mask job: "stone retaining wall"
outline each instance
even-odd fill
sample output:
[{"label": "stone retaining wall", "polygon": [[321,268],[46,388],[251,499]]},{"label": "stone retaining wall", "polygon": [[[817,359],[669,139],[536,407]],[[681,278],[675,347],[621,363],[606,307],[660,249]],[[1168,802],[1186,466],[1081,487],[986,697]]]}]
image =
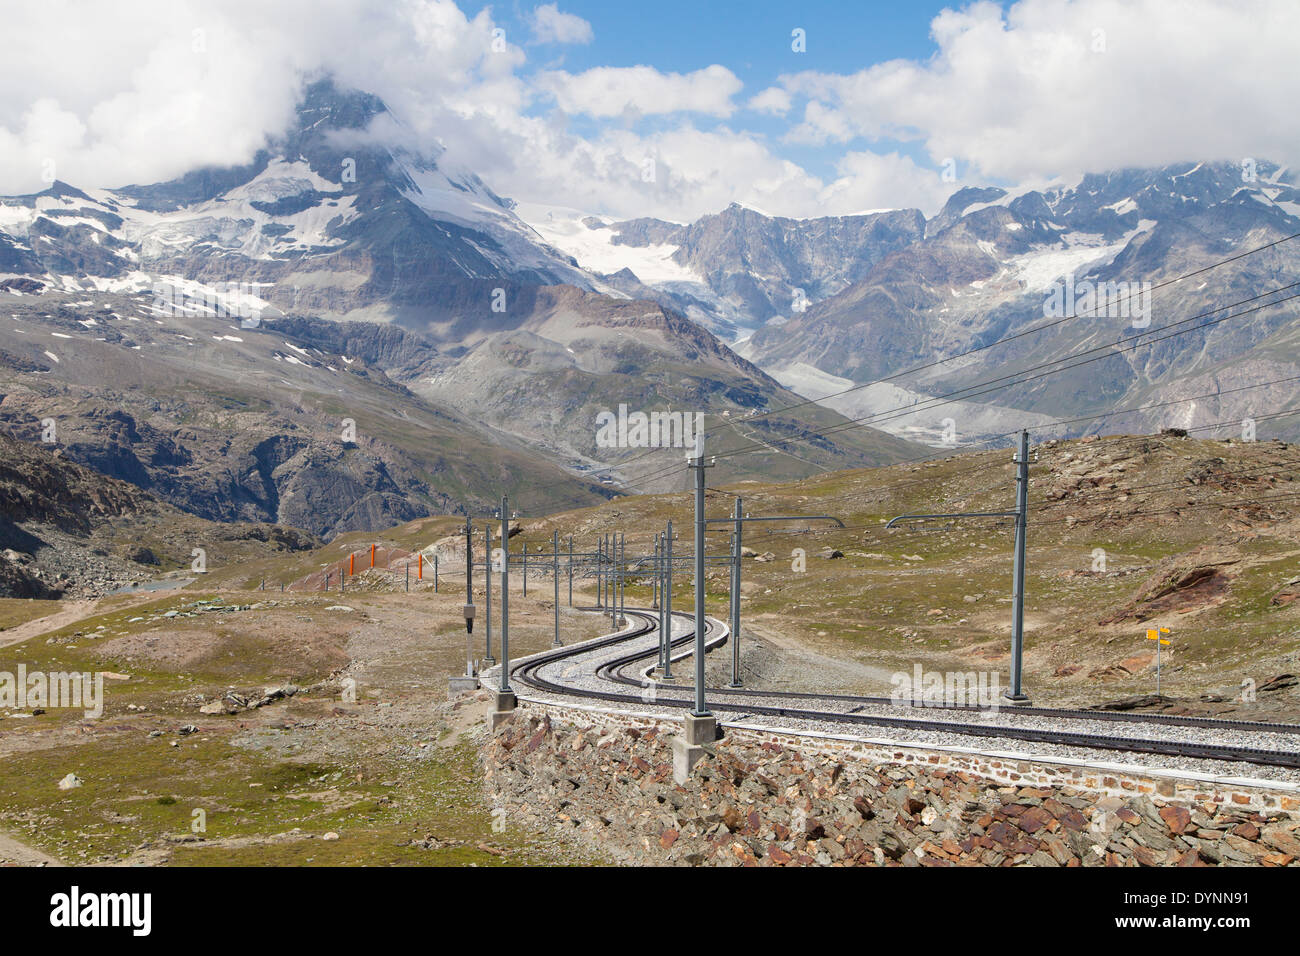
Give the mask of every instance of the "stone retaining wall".
[{"label": "stone retaining wall", "polygon": [[661,719],[523,704],[485,744],[482,756],[487,794],[511,825],[562,833],[584,846],[625,862],[677,865],[1037,865],[1056,866],[1211,865],[1300,865],[1300,798],[1283,788],[1231,786],[1097,768],[971,754],[730,728],[683,786],[673,784],[671,741],[680,725]]}]

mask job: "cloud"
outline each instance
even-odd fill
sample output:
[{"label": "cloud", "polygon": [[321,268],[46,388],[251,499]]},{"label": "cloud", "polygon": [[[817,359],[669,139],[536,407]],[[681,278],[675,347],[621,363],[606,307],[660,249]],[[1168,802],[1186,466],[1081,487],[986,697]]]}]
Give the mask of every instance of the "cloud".
[{"label": "cloud", "polygon": [[341,84],[375,92],[400,116],[431,138],[444,114],[517,110],[527,96],[514,72],[525,62],[521,49],[496,37],[489,11],[467,18],[451,0],[413,0],[400,4],[370,0],[279,0],[272,15],[260,0],[228,0],[220,5],[194,0],[134,0],[129,9],[74,0],[43,0],[13,5],[6,10],[6,49],[0,68],[0,194],[45,189],[50,167],[58,179],[81,186],[113,186],[170,179],[199,166],[241,164],[290,124],[305,81],[332,72]]},{"label": "cloud", "polygon": [[932,214],[941,207],[953,190],[952,184],[944,182],[938,172],[919,166],[909,157],[896,153],[881,154],[868,151],[846,153],[836,164],[837,178],[819,192],[818,203],[821,208],[834,209],[839,214],[869,211],[884,208],[917,208]]},{"label": "cloud", "polygon": [[785,115],[792,107],[792,98],[786,90],[780,87],[769,87],[750,99],[747,104],[748,109],[775,115]]},{"label": "cloud", "polygon": [[821,145],[831,142],[840,143],[849,141],[857,135],[853,121],[845,110],[827,106],[818,100],[807,101],[805,106],[803,122],[791,130],[785,137],[788,142]]},{"label": "cloud", "polygon": [[[649,215],[685,223],[721,209],[735,201],[777,216],[800,217],[849,214],[871,209],[918,206],[930,213],[936,212],[953,188],[936,173],[898,155],[850,154],[836,166],[836,179],[829,183],[774,153],[762,136],[725,127],[702,131],[687,123],[646,135],[627,129],[613,129],[591,139],[571,135],[562,127],[536,119],[526,119],[522,128],[506,140],[484,141],[470,163],[495,188],[515,197],[543,197],[540,202],[622,219]],[[515,163],[510,157],[527,148],[528,164]]]},{"label": "cloud", "polygon": [[1153,166],[1191,159],[1277,158],[1290,163],[1300,159],[1300,130],[1293,107],[1300,98],[1300,71],[1294,70],[1294,38],[1300,34],[1300,7],[1290,0],[1189,0],[1175,5],[1157,0],[1023,0],[1004,11],[994,3],[977,3],[960,11],[944,10],[931,23],[937,53],[925,62],[894,60],[848,75],[806,72],[781,78],[784,90],[808,101],[802,123],[790,132],[791,141],[821,143],[890,137],[921,142],[934,160],[950,156],[967,160],[979,175],[1013,180],[1132,166]]},{"label": "cloud", "polygon": [[590,44],[595,36],[590,23],[577,15],[561,12],[555,2],[537,7],[530,18],[534,41],[540,43],[573,44]]},{"label": "cloud", "polygon": [[[524,39],[588,43],[591,26],[551,4],[537,7],[507,30],[488,7],[470,16],[449,0],[280,0],[269,14],[263,0],[134,0],[129,8],[74,0],[29,0],[6,8],[6,55],[0,58],[0,194],[39,191],[50,173],[81,188],[162,181],[200,166],[241,164],[291,123],[305,82],[331,72],[339,84],[373,92],[390,105],[409,144],[444,147],[446,161],[470,167],[501,195],[609,215],[691,219],[737,200],[781,215],[810,216],[914,205],[933,213],[955,186],[909,156],[958,159],[966,184],[982,179],[1041,180],[1091,170],[1199,159],[1259,157],[1300,163],[1300,73],[1291,65],[1300,9],[1292,0],[1190,0],[1173,6],[1158,0],[1022,0],[1007,9],[985,2],[942,12],[930,24],[937,52],[925,60],[889,60],[850,74],[809,71],[791,74],[742,101],[743,82],[722,63],[680,74],[647,65],[541,72],[528,59]],[[782,155],[792,144],[819,149],[820,177]],[[744,126],[747,121],[770,131],[773,117],[785,117],[785,126],[768,137]]]},{"label": "cloud", "polygon": [[687,74],[662,72],[650,66],[639,65],[632,67],[597,67],[575,75],[560,71],[545,72],[538,77],[539,86],[550,93],[564,112],[602,118],[623,116],[632,113],[644,115],[691,111],[721,117],[731,116],[735,109],[732,99],[744,85],[731,71],[719,65],[713,65]]}]

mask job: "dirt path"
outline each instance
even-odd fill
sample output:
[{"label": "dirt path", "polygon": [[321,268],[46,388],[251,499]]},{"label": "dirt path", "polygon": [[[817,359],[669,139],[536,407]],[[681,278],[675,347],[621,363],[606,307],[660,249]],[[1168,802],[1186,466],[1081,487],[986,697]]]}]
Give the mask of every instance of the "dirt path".
[{"label": "dirt path", "polygon": [[0,865],[10,864],[24,866],[63,866],[61,861],[40,851],[27,846],[3,833],[0,833]]},{"label": "dirt path", "polygon": [[[101,599],[84,599],[70,602],[56,613],[28,621],[8,629],[0,633],[0,648],[12,646],[78,622],[99,613],[98,606]],[[131,601],[113,604],[112,610],[117,611],[158,600],[163,594],[157,591],[142,592]]]},{"label": "dirt path", "polygon": [[28,621],[7,630],[0,634],[0,647],[8,647],[63,627],[90,615],[98,602],[94,600],[73,601],[54,614]]}]

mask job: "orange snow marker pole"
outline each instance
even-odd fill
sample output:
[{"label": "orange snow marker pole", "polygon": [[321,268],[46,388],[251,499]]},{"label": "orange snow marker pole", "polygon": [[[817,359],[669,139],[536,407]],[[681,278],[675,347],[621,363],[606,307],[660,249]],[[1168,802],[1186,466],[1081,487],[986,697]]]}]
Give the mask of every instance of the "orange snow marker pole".
[{"label": "orange snow marker pole", "polygon": [[354,571],[355,553],[351,553],[349,556],[349,575],[353,575]]},{"label": "orange snow marker pole", "polygon": [[370,567],[373,568],[374,567],[376,546],[375,544],[372,544],[370,556]]},{"label": "orange snow marker pole", "polygon": [[423,576],[423,568],[422,551],[418,557],[418,580],[422,580]]}]

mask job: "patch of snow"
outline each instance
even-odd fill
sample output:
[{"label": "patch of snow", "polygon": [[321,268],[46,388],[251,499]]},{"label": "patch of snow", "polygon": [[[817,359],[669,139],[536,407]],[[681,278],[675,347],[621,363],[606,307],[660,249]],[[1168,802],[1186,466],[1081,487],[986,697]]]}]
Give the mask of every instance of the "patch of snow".
[{"label": "patch of snow", "polygon": [[1110,263],[1137,235],[1149,231],[1156,223],[1151,220],[1141,220],[1138,225],[1115,242],[1107,243],[1097,234],[1074,234],[1064,237],[1062,245],[1042,246],[1008,260],[1008,264],[1017,274],[1017,278],[1024,284],[1026,292],[1045,292],[1058,280],[1068,275],[1084,275],[1093,268]]},{"label": "patch of snow", "polygon": [[608,227],[589,228],[582,220],[588,217],[573,211],[548,207],[546,217],[532,219],[530,223],[546,242],[574,258],[583,269],[607,275],[629,268],[644,283],[651,285],[668,282],[704,283],[697,273],[671,260],[679,246],[662,244],[639,247],[615,244],[616,231]]},{"label": "patch of snow", "polygon": [[88,281],[94,285],[96,291],[106,293],[132,294],[152,290],[154,283],[154,277],[141,271],[136,270],[119,277],[88,277]]},{"label": "patch of snow", "polygon": [[337,193],[342,191],[342,185],[328,181],[311,169],[308,163],[301,159],[291,162],[278,158],[267,164],[267,168],[251,181],[226,193],[224,198],[237,201],[242,200],[272,203],[280,199],[298,195],[313,190],[324,193]]}]

